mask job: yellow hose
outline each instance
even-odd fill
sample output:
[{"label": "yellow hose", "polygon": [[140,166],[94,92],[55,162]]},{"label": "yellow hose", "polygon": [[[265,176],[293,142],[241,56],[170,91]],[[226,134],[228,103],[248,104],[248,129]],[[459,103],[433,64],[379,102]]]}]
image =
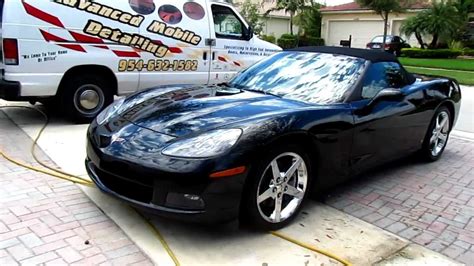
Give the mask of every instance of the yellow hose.
[{"label": "yellow hose", "polygon": [[14,164],[27,169],[44,174],[48,175],[68,181],[79,184],[87,186],[93,187],[93,184],[90,182],[85,182],[81,180],[73,180],[73,178],[69,176],[66,176],[52,172],[38,168],[35,167],[27,164],[23,162],[21,162],[10,157],[6,154],[0,149],[0,155],[8,161]]},{"label": "yellow hose", "polygon": [[[78,184],[91,187],[95,187],[94,183],[87,179],[74,175],[64,172],[49,166],[37,158],[35,151],[37,144],[45,129],[49,123],[49,119],[47,115],[42,111],[36,108],[24,106],[0,106],[0,109],[9,108],[19,108],[33,110],[38,112],[45,118],[45,122],[35,138],[31,148],[31,153],[35,161],[48,170],[41,169],[27,164],[23,162],[16,160],[9,156],[0,148],[0,155],[8,161],[18,166],[37,172],[58,178]],[[144,216],[135,210],[137,214],[143,218],[151,228],[168,254],[172,259],[176,266],[180,266],[179,261],[169,246],[166,241],[157,228],[150,223]]]},{"label": "yellow hose", "polygon": [[153,231],[158,238],[161,243],[175,264],[176,266],[180,266],[181,265],[179,261],[176,256],[167,243],[165,239],[157,228],[150,222],[148,218],[142,215],[141,213],[137,212],[137,214],[143,218],[147,223],[148,225]]},{"label": "yellow hose", "polygon": [[322,250],[297,240],[278,232],[274,231],[273,230],[270,234],[292,243],[301,247],[312,251],[318,253],[322,254],[339,262],[344,265],[348,266],[352,266],[353,265],[349,262],[327,251]]},{"label": "yellow hose", "polygon": [[[9,156],[0,148],[0,155],[8,161],[18,166],[37,172],[58,178],[78,184],[91,187],[94,187],[94,183],[87,179],[61,171],[50,166],[38,159],[35,153],[36,147],[39,140],[49,123],[49,118],[44,112],[36,108],[24,106],[0,106],[0,109],[9,108],[19,108],[33,110],[41,114],[44,118],[45,122],[35,138],[31,148],[31,153],[35,161],[48,170],[38,168],[20,161],[16,160]],[[352,266],[352,264],[326,251],[314,247],[275,231],[269,232],[271,234],[306,249],[322,254],[339,262],[347,266]],[[138,215],[142,217],[153,231],[168,254],[176,265],[177,266],[181,265],[176,256],[158,229],[145,217],[140,213],[135,210]]]}]

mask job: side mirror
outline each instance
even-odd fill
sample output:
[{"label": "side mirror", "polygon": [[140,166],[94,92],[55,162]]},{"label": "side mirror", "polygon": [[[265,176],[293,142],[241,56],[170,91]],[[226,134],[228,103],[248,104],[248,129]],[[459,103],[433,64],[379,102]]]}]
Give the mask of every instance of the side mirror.
[{"label": "side mirror", "polygon": [[247,40],[247,41],[252,39],[254,35],[253,29],[250,25],[248,28],[244,28],[244,39]]},{"label": "side mirror", "polygon": [[398,100],[402,98],[403,98],[403,94],[401,90],[400,89],[390,88],[389,88],[381,90],[374,98],[373,96],[372,100],[368,103],[367,107],[371,107],[375,105],[378,102],[384,100]]}]

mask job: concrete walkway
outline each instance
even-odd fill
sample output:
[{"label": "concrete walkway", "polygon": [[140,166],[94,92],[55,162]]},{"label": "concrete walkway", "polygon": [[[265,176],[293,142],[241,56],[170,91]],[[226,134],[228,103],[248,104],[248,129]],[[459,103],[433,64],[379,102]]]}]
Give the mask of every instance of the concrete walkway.
[{"label": "concrete walkway", "polygon": [[[74,184],[18,167],[0,157],[0,265],[35,265],[39,264],[54,265],[74,264],[81,265],[123,265],[127,264],[148,265],[153,264],[112,220],[108,217]],[[17,159],[36,165],[30,153],[31,140],[28,136],[0,111],[0,146],[3,150]],[[54,165],[45,154],[40,151],[40,157],[51,165]]]}]

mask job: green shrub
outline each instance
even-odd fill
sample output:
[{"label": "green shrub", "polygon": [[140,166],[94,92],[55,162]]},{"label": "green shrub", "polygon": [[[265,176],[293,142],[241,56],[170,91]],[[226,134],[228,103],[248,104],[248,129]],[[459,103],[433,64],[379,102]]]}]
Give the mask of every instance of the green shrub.
[{"label": "green shrub", "polygon": [[325,43],[324,39],[318,37],[306,36],[300,36],[298,45],[299,47],[310,46],[324,46],[325,44]]},{"label": "green shrub", "polygon": [[261,39],[268,42],[273,43],[275,44],[276,42],[276,37],[272,35],[263,35],[262,34]]},{"label": "green shrub", "polygon": [[454,40],[452,40],[452,41],[448,43],[448,45],[449,49],[460,50],[462,50],[464,47],[462,42]]},{"label": "green shrub", "polygon": [[402,56],[406,57],[415,58],[455,58],[461,55],[462,55],[462,50],[446,49],[429,49],[409,48],[405,48],[407,49],[402,49]]},{"label": "green shrub", "polygon": [[297,37],[296,35],[292,35],[288,33],[284,33],[286,34],[282,34],[280,37],[280,38],[289,39],[297,38]]},{"label": "green shrub", "polygon": [[464,49],[463,51],[463,55],[466,56],[474,56],[474,49]]},{"label": "green shrub", "polygon": [[298,43],[298,37],[290,34],[283,34],[280,39],[278,39],[277,43],[280,47],[284,49],[288,49],[297,47]]},{"label": "green shrub", "polygon": [[474,49],[474,40],[465,40],[467,41],[463,41],[463,46],[467,48]]}]

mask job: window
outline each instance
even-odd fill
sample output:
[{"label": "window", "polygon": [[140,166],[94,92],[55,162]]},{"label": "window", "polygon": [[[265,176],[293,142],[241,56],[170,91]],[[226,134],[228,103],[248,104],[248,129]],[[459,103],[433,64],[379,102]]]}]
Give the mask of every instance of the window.
[{"label": "window", "polygon": [[394,36],[392,40],[393,43],[401,43],[402,42],[400,37],[396,36]]},{"label": "window", "polygon": [[[383,43],[383,36],[377,36],[370,42],[375,43]],[[392,38],[392,36],[388,36],[386,37],[386,41],[387,43],[391,42]]]},{"label": "window", "polygon": [[224,6],[216,5],[212,5],[212,9],[214,24],[215,32],[217,38],[238,39],[243,39],[244,25],[233,11],[229,8]]},{"label": "window", "polygon": [[365,75],[362,90],[362,98],[366,99],[370,99],[377,95],[381,90],[388,88],[401,88],[406,84],[402,70],[399,64],[394,62],[383,62],[379,63],[375,63],[370,66]]}]

